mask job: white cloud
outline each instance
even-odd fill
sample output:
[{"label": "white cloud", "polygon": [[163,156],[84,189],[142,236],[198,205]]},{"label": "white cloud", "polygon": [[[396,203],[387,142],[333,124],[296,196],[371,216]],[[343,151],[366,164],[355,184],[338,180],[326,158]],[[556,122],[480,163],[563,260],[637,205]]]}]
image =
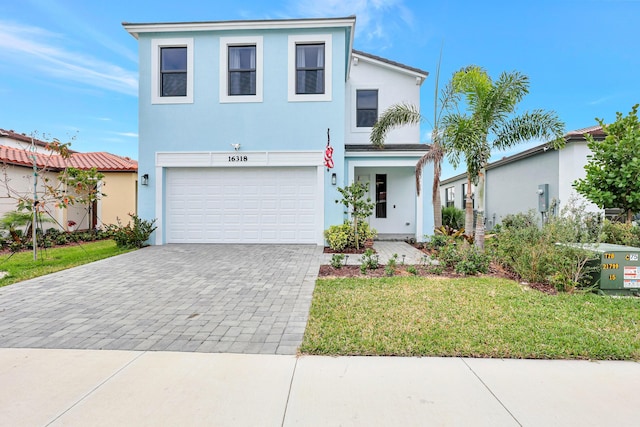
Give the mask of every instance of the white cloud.
[{"label": "white cloud", "polygon": [[0,50],[5,53],[0,60],[5,61],[11,61],[13,66],[26,71],[34,71],[42,75],[83,84],[103,89],[122,93],[133,96],[137,96],[137,73],[83,53],[70,51],[64,47],[64,40],[62,36],[37,27],[13,23],[0,20]]},{"label": "white cloud", "polygon": [[376,48],[380,50],[390,47],[392,34],[398,27],[413,27],[414,23],[413,13],[404,4],[403,0],[355,0],[351,1],[337,0],[292,0],[289,4],[290,11],[300,17],[341,17],[355,15],[357,19],[356,24],[356,37],[361,39],[362,44],[371,45],[375,44]]},{"label": "white cloud", "polygon": [[138,138],[138,133],[132,132],[113,132],[117,135],[125,137]]}]

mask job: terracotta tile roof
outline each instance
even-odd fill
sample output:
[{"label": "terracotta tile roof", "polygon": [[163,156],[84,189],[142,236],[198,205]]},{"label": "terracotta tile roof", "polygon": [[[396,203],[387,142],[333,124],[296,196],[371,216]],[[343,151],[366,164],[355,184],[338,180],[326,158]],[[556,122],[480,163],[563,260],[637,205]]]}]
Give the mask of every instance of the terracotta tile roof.
[{"label": "terracotta tile roof", "polygon": [[[74,167],[80,169],[90,169],[94,167],[103,172],[115,171],[132,172],[136,172],[138,168],[138,164],[135,160],[105,152],[85,153],[74,152],[69,159],[65,159],[58,155],[35,154],[36,158],[36,163],[39,168],[48,167],[54,170],[60,170],[67,166]],[[28,151],[0,145],[0,162],[19,165],[32,166],[32,158],[33,154]]]}]

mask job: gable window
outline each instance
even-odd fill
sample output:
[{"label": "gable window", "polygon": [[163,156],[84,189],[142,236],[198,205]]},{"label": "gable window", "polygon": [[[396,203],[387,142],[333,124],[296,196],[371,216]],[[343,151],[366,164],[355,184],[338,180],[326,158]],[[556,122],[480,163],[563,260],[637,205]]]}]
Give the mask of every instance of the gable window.
[{"label": "gable window", "polygon": [[228,59],[229,84],[228,89],[229,96],[246,95],[256,95],[256,46],[229,46]]},{"label": "gable window", "polygon": [[325,88],[324,82],[325,52],[325,48],[324,44],[298,44],[296,47],[296,94],[324,94]]},{"label": "gable window", "polygon": [[263,39],[260,35],[256,37],[220,37],[220,44],[220,103],[262,102],[263,56]]},{"label": "gable window", "polygon": [[376,200],[375,217],[378,218],[387,218],[387,174],[376,174],[376,192],[375,196]]},{"label": "gable window", "polygon": [[153,39],[151,55],[152,63],[152,70],[151,82],[152,86],[151,99],[154,104],[193,103],[193,39]]},{"label": "gable window", "polygon": [[288,101],[293,102],[332,101],[332,34],[306,34],[304,35],[289,35],[288,40]]},{"label": "gable window", "polygon": [[448,207],[453,207],[455,204],[455,187],[452,186],[445,189],[445,206]]},{"label": "gable window", "polygon": [[187,96],[187,47],[160,47],[161,65],[161,97],[182,96]]},{"label": "gable window", "polygon": [[373,127],[377,120],[378,116],[378,90],[356,90],[356,127]]}]

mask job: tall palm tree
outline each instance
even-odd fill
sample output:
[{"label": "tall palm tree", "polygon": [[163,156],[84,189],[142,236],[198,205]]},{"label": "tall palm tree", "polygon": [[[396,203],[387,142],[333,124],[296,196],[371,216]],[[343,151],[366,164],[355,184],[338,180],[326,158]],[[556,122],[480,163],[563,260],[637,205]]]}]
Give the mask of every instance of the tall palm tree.
[{"label": "tall palm tree", "polygon": [[[440,60],[436,72],[433,127],[431,137],[432,143],[428,152],[419,159],[416,165],[416,189],[418,196],[421,191],[422,172],[427,163],[433,162],[434,176],[432,190],[432,200],[435,229],[442,226],[442,212],[440,190],[440,181],[442,162],[445,156],[445,145],[442,140],[444,134],[441,130],[440,125],[443,113],[449,109],[451,105],[456,99],[457,94],[453,90],[452,84],[448,84],[442,92],[440,99],[440,108],[438,108],[438,85],[440,69]],[[411,104],[402,103],[393,105],[385,110],[373,127],[370,137],[370,142],[375,146],[382,147],[388,132],[397,127],[408,125],[416,125],[425,120],[416,106]]]},{"label": "tall palm tree", "polygon": [[476,66],[468,66],[455,73],[452,80],[453,91],[465,97],[467,114],[452,113],[444,117],[443,123],[448,146],[444,148],[451,152],[450,158],[455,166],[461,155],[465,157],[468,175],[476,185],[477,213],[476,221],[475,242],[477,247],[484,249],[484,216],[486,167],[491,155],[492,148],[502,150],[532,139],[546,139],[553,148],[561,148],[564,144],[564,123],[559,120],[555,112],[535,110],[515,116],[517,105],[529,91],[529,78],[520,72],[504,72],[494,82],[483,68]]}]

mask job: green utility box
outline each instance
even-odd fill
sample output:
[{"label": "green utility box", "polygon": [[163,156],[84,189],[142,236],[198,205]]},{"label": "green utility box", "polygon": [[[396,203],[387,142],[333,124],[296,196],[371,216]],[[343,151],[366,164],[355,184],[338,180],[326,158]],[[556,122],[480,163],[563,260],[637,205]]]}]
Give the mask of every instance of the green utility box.
[{"label": "green utility box", "polygon": [[599,287],[601,292],[608,295],[640,295],[640,248],[611,244],[595,244],[593,245],[585,245],[584,248],[590,250],[599,255],[599,260],[601,269],[599,273],[597,272],[593,273],[593,279],[596,284],[599,278]]}]

